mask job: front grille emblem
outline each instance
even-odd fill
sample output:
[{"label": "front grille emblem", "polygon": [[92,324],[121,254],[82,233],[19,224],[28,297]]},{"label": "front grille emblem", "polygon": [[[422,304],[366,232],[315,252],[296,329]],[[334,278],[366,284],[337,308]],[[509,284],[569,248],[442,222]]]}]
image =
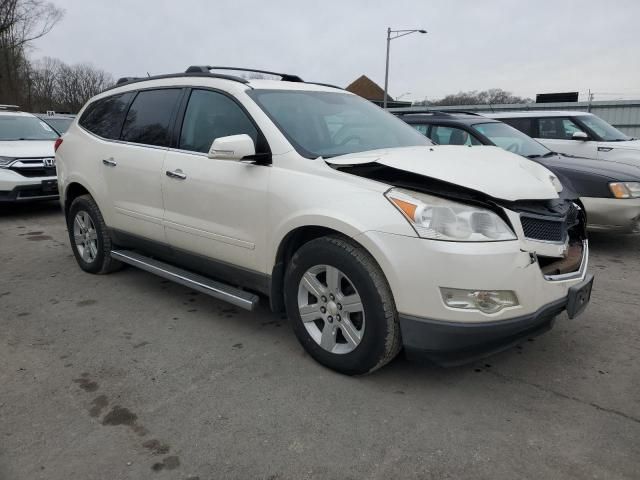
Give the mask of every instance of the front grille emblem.
[{"label": "front grille emblem", "polygon": [[44,167],[50,168],[55,166],[55,158],[43,158],[43,163]]}]

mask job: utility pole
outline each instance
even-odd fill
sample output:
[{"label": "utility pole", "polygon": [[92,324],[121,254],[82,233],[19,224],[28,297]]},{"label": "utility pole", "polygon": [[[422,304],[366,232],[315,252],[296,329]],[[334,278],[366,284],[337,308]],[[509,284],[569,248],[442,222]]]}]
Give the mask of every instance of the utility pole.
[{"label": "utility pole", "polygon": [[389,58],[391,37],[391,30],[390,26],[387,30],[386,51],[385,77],[384,89],[383,104],[383,108],[386,109],[387,107],[388,78],[389,68]]}]

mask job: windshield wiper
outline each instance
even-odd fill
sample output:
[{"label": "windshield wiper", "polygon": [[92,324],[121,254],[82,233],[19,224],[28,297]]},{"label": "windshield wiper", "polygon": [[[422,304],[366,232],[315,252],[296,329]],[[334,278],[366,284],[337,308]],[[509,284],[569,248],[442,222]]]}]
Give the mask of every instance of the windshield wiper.
[{"label": "windshield wiper", "polygon": [[539,154],[532,154],[525,156],[530,159],[539,158],[543,156]]}]

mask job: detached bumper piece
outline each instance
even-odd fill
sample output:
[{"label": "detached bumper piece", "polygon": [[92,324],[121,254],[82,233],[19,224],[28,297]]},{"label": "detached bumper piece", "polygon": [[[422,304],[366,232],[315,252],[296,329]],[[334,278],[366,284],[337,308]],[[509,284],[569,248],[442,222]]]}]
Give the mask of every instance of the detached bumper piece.
[{"label": "detached bumper piece", "polygon": [[57,199],[59,196],[58,186],[56,180],[44,180],[38,184],[19,186],[9,191],[0,191],[0,202],[15,202],[36,201]]},{"label": "detached bumper piece", "polygon": [[593,275],[589,274],[584,281],[570,288],[567,297],[543,306],[539,310],[532,314],[505,320],[475,323],[450,322],[400,315],[400,325],[406,356],[410,359],[425,359],[444,366],[453,366],[467,363],[507,349],[519,343],[524,339],[539,335],[551,329],[556,316],[566,310],[569,317],[573,318],[583,312],[589,302],[593,281]]}]

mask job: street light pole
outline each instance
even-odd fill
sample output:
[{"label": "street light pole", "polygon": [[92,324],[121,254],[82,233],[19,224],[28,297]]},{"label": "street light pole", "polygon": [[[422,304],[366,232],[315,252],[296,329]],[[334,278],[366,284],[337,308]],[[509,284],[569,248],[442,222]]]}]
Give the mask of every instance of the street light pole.
[{"label": "street light pole", "polygon": [[387,101],[388,83],[389,61],[389,57],[391,37],[391,29],[390,26],[387,30],[386,51],[385,77],[384,89],[383,104],[383,108],[386,109],[387,107]]},{"label": "street light pole", "polygon": [[[390,44],[391,40],[407,35],[414,33],[426,34],[428,32],[423,29],[399,30],[393,30],[389,27],[387,30],[386,59],[385,68],[385,80],[384,89],[383,108],[386,109],[387,107],[388,85],[389,61],[390,48]],[[396,34],[393,37],[392,34]]]}]

